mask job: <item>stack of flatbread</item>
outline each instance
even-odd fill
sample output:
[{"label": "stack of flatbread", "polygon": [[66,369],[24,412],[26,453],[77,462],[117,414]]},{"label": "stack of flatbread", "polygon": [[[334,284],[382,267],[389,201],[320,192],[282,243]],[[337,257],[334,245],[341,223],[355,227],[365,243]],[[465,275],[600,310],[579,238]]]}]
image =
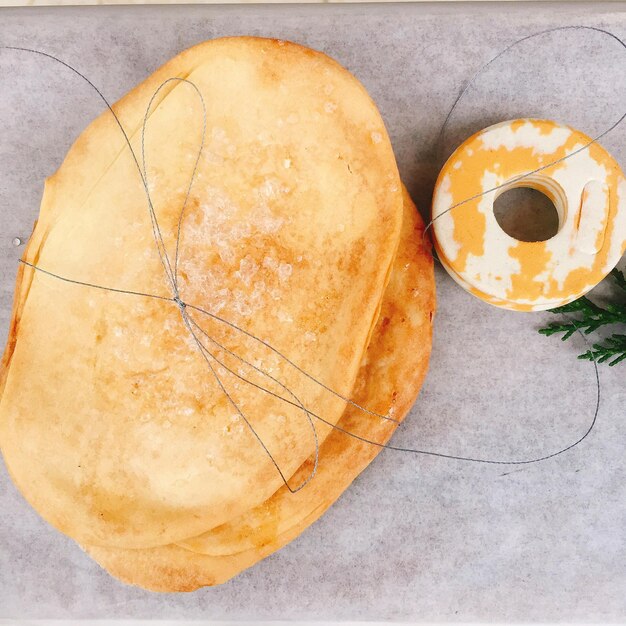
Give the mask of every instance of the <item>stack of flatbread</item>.
[{"label": "stack of flatbread", "polygon": [[129,141],[109,110],[100,115],[75,142],[58,172],[46,182],[40,216],[19,269],[10,335],[0,370],[0,445],[10,475],[27,500],[48,522],[80,544],[105,569],[123,581],[157,591],[187,591],[224,582],[295,538],[332,504],[381,449],[417,397],[429,359],[435,297],[431,255],[423,239],[423,223],[401,183],[388,135],[374,103],[353,75],[325,55],[291,43],[257,38],[227,38],[200,44],[174,58],[112,107]]}]

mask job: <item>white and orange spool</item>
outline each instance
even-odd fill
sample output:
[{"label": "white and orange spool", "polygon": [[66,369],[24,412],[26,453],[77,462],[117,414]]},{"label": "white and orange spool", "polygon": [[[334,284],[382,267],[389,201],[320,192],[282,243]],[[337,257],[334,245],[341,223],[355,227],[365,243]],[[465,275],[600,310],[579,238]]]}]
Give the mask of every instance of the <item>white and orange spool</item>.
[{"label": "white and orange spool", "polygon": [[[440,173],[434,193],[432,214],[435,245],[441,262],[455,280],[468,291],[494,306],[523,311],[544,310],[568,303],[582,296],[595,286],[616,266],[626,249],[626,180],[620,166],[606,150],[578,130],[546,120],[520,119],[494,125],[470,137],[450,157]],[[548,195],[558,212],[559,228],[553,237],[544,241],[520,241],[507,234],[497,222],[494,212],[494,202],[499,195],[514,187],[530,187]],[[547,165],[544,170],[520,179],[525,174]]]}]

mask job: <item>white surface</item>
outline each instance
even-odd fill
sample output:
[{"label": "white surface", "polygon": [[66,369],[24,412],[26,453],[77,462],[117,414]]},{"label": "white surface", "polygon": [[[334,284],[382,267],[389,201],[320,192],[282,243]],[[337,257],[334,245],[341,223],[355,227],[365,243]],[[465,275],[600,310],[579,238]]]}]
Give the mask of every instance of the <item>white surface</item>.
[{"label": "white surface", "polygon": [[[292,544],[224,586],[184,595],[156,595],[118,583],[89,560],[72,542],[46,525],[20,497],[2,468],[0,480],[0,617],[53,618],[247,619],[477,621],[623,621],[626,617],[626,440],[624,432],[625,366],[601,369],[603,399],[597,428],[583,445],[549,462],[516,468],[472,464],[383,452],[330,511]],[[393,140],[403,178],[422,209],[426,209],[440,162],[433,156],[435,139],[446,113],[463,85],[484,62],[522,35],[560,24],[602,25],[625,37],[626,15],[624,3],[584,5],[440,5],[241,7],[162,7],[0,10],[0,40],[3,44],[26,45],[56,53],[82,69],[113,101],[183,47],[222,34],[257,34],[292,39],[329,52],[358,76],[378,103]],[[549,453],[577,439],[591,420],[595,394],[592,365],[574,358],[586,346],[578,339],[566,344],[537,335],[536,330],[551,314],[521,314],[494,309],[469,296],[438,270],[439,305],[431,370],[417,405],[393,440],[395,444],[483,457],[522,458]],[[594,33],[562,32],[519,47],[492,65],[464,100],[447,133],[445,153],[474,131],[500,120],[526,116],[558,118],[594,136],[620,116],[626,99],[625,50]],[[5,338],[19,249],[11,245],[14,236],[27,237],[37,212],[44,177],[55,170],[75,136],[103,107],[81,83],[51,64],[24,54],[0,52],[0,340]],[[623,163],[626,159],[625,128],[619,128],[602,143]]]}]

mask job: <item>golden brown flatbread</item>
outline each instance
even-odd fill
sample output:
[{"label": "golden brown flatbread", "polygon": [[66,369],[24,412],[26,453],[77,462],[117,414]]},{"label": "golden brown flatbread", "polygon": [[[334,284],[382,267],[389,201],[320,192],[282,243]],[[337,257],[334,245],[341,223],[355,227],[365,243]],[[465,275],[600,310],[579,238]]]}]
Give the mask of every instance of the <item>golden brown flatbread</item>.
[{"label": "golden brown flatbread", "polygon": [[[399,240],[403,199],[392,149],[378,110],[357,80],[329,57],[294,44],[265,39],[231,38],[209,41],[178,55],[114,106],[142,165],[141,126],[151,96],[170,77],[186,78],[201,91],[206,109],[206,139],[183,220],[178,274],[181,298],[236,324],[268,342],[341,396],[350,395],[375,323]],[[183,540],[224,524],[268,500],[284,484],[273,463],[218,384],[174,302],[72,285],[24,266],[19,273],[13,322],[0,376],[0,445],[9,473],[26,498],[48,522],[81,543],[132,548],[157,546]],[[39,218],[24,260],[71,279],[171,298],[172,294],[154,240],[144,189],[130,152],[111,114],[105,111],[76,141],[58,172],[47,182]],[[149,112],[145,142],[147,184],[168,253],[173,260],[178,221],[202,136],[202,105],[190,83],[166,82]],[[313,454],[313,430],[302,412],[260,392],[211,361],[221,379],[288,479]],[[346,403],[303,375],[276,354],[225,324],[189,308],[187,312],[219,345],[260,365],[333,425],[340,419]],[[196,331],[202,341],[236,372],[242,368],[252,380],[266,380]],[[331,429],[316,423],[321,443]]]},{"label": "golden brown flatbread", "polygon": [[[319,470],[312,482],[295,495],[282,488],[265,502],[226,524],[197,537],[172,545],[145,550],[128,550],[87,546],[86,551],[113,575],[126,582],[157,591],[190,591],[202,586],[220,584],[288,543],[322,515],[381,449],[334,430],[322,445]],[[432,256],[423,238],[424,225],[405,189],[404,218],[400,245],[372,339],[361,365],[353,396],[355,402],[382,414],[390,413],[395,419],[402,420],[416,399],[427,369],[431,346],[432,319],[435,311],[435,294]],[[348,405],[337,426],[381,444],[388,440],[397,424],[367,415]],[[295,476],[303,478],[311,471],[312,459],[308,459]]]}]

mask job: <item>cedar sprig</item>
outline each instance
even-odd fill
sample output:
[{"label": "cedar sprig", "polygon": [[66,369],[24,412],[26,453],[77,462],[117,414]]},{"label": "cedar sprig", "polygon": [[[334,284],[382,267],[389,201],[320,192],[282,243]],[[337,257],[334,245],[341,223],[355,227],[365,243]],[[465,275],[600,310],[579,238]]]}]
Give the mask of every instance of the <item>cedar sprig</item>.
[{"label": "cedar sprig", "polygon": [[[561,313],[578,314],[580,318],[567,322],[553,322],[538,331],[548,337],[555,334],[563,333],[562,340],[566,340],[579,330],[587,334],[591,333],[606,325],[626,324],[626,304],[611,303],[602,308],[594,303],[586,297],[582,297],[577,300],[551,310],[551,312],[557,314]],[[612,366],[626,359],[626,335],[616,333],[601,343],[593,344],[592,348],[577,358],[602,363],[609,361],[609,365]],[[626,293],[626,278],[623,272],[614,269],[611,273],[619,289]]]},{"label": "cedar sprig", "polygon": [[581,355],[577,358],[603,363],[609,360],[609,365],[612,366],[626,359],[626,335],[622,334],[614,334],[606,339],[604,344],[594,344],[590,350]]}]

